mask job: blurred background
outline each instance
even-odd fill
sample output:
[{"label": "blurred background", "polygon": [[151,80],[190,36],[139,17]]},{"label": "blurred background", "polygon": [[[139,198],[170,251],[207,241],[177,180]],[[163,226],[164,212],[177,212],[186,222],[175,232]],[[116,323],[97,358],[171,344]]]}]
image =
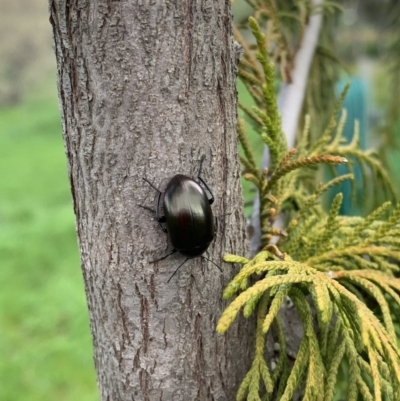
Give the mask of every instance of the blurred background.
[{"label": "blurred background", "polygon": [[[79,260],[73,213],[62,138],[57,96],[55,59],[52,48],[51,27],[48,19],[47,0],[2,0],[0,4],[0,264],[0,401],[70,400],[91,401],[98,400],[87,310]],[[399,122],[396,102],[397,98],[396,63],[393,51],[396,21],[384,6],[388,1],[378,0],[340,1],[345,11],[339,16],[335,35],[338,53],[343,62],[338,88],[343,80],[353,80],[352,90],[347,105],[350,115],[359,118],[362,126],[362,144],[378,149],[392,174],[394,182],[399,185],[395,174],[399,165]],[[237,0],[234,6],[236,22],[242,21],[252,12],[243,0]],[[248,101],[246,93],[239,81],[239,91],[243,102]]]},{"label": "blurred background", "polygon": [[69,400],[92,401],[98,400],[86,301],[80,267],[72,206],[63,145],[57,95],[55,58],[52,48],[51,26],[48,20],[47,0],[1,0],[0,6],[0,288],[0,401],[40,401]]}]

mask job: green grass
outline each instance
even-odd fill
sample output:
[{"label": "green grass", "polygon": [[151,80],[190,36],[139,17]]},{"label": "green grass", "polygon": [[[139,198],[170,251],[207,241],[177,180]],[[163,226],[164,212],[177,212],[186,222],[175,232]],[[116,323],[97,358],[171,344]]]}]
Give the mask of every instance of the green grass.
[{"label": "green grass", "polygon": [[41,401],[68,400],[91,401],[98,400],[87,309],[80,266],[71,199],[61,132],[61,125],[54,82],[48,87],[44,86],[41,95],[32,96],[17,107],[0,110],[0,328],[0,401]]}]

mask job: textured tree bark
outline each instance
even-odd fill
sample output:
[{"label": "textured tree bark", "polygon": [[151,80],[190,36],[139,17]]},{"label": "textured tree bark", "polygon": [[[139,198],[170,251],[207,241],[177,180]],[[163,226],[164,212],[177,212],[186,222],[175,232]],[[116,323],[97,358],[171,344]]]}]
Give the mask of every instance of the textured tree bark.
[{"label": "textured tree bark", "polygon": [[[231,266],[222,264],[221,257],[226,252],[245,253],[243,206],[240,184],[236,134],[236,70],[239,52],[232,39],[230,0],[138,0],[124,1],[50,0],[50,18],[53,28],[57,62],[60,106],[71,187],[94,346],[95,361],[102,400],[169,400],[232,400],[240,380],[246,372],[253,349],[249,344],[248,325],[242,321],[224,337],[216,335],[215,326],[224,305],[221,299],[221,291],[233,274]],[[153,206],[154,192],[141,178],[146,177],[157,185],[177,173],[194,174],[202,154],[206,154],[203,175],[216,197],[214,213],[221,216],[217,238],[209,250],[208,257],[224,268],[223,276],[215,267],[201,259],[190,260],[167,285],[166,280],[183,259],[178,254],[152,265],[148,262],[165,254],[166,238],[148,212],[137,207],[137,203]]]}]

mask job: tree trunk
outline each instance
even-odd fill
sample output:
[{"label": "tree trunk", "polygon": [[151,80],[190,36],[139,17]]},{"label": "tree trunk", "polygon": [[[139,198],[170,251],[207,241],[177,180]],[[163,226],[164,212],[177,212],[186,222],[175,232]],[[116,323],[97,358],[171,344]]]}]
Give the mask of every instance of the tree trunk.
[{"label": "tree trunk", "polygon": [[[245,253],[243,206],[240,184],[236,128],[236,70],[239,52],[232,39],[230,0],[120,1],[52,0],[50,4],[50,18],[53,28],[58,71],[59,98],[72,194],[94,346],[94,357],[102,400],[183,400],[233,400],[239,383],[248,368],[252,351],[250,336],[246,334],[249,325],[242,321],[224,337],[216,335],[215,327],[224,305],[220,294],[233,274],[231,266],[222,264],[221,257],[226,252]],[[178,173],[193,175],[203,154],[207,156],[202,174],[217,198],[213,213],[221,216],[218,234],[207,256],[223,268],[223,275],[211,264],[201,259],[190,260],[167,285],[167,279],[184,258],[179,254],[154,264],[148,262],[164,254],[167,240],[148,211],[138,208],[138,204],[153,206],[154,190],[141,180],[145,176],[156,185]]]}]

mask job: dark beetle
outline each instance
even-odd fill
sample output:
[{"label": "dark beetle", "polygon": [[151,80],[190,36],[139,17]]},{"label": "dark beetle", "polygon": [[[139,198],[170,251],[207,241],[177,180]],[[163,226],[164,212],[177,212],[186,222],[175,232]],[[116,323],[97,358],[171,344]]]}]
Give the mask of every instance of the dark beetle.
[{"label": "dark beetle", "polygon": [[[210,189],[201,177],[202,164],[206,156],[201,156],[199,172],[197,178],[203,184],[212,197],[209,199],[204,189],[196,181],[182,174],[175,175],[169,182],[164,192],[161,191],[145,178],[143,179],[158,192],[156,211],[144,206],[138,205],[155,213],[155,217],[163,231],[167,233],[173,246],[172,252],[158,259],[151,262],[152,263],[162,260],[175,253],[178,252],[187,257],[185,261],[181,263],[168,280],[168,283],[183,264],[188,260],[198,257],[202,257],[209,260],[202,255],[208,248],[215,236],[217,231],[217,219],[213,216],[211,205],[214,201],[214,197]],[[163,205],[164,216],[160,216],[160,211],[161,201]]]},{"label": "dark beetle", "polygon": [[168,184],[165,191],[163,203],[167,230],[172,244],[174,248],[183,255],[191,258],[200,256],[206,251],[215,236],[214,217],[210,206],[214,199],[208,199],[205,192],[200,185],[188,177],[183,175],[175,175]]}]

